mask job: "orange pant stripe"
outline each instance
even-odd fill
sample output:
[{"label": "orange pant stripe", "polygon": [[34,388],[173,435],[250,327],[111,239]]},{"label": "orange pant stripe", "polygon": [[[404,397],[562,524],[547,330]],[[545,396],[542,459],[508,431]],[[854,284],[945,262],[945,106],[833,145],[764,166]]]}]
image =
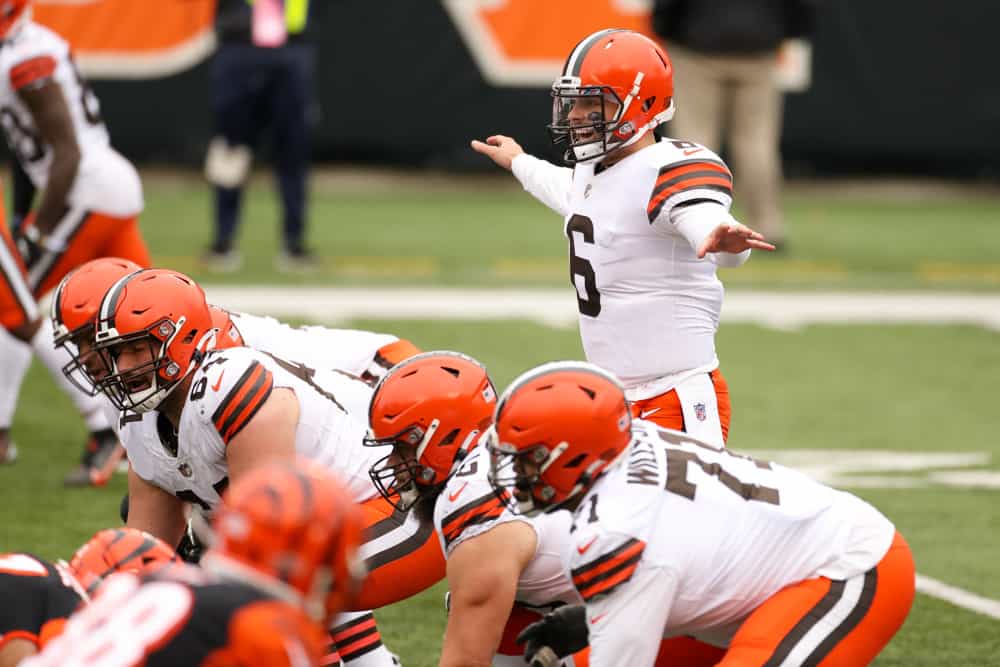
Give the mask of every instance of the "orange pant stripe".
[{"label": "orange pant stripe", "polygon": [[915,591],[915,571],[910,549],[898,531],[889,550],[877,566],[865,574],[846,582],[815,578],[784,588],[766,601],[751,614],[736,633],[719,667],[772,667],[807,664],[823,667],[854,667],[869,664],[900,628],[909,612]]},{"label": "orange pant stripe", "polygon": [[[400,540],[367,557],[368,574],[357,602],[351,606],[353,610],[377,609],[410,597],[441,581],[445,575],[445,560],[431,521],[424,521],[416,532],[401,535]],[[405,514],[397,511],[383,497],[376,497],[361,504],[365,522],[365,541],[372,542],[383,537],[404,526]]]}]

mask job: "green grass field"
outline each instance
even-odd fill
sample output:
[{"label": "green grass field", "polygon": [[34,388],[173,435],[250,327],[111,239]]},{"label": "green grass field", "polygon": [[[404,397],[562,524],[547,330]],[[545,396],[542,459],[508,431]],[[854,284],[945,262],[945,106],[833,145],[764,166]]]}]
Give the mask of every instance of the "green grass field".
[{"label": "green grass field", "polygon": [[[851,489],[877,506],[894,521],[912,546],[920,573],[989,598],[1000,600],[1000,489],[976,484],[972,473],[1000,473],[999,339],[996,331],[954,326],[815,326],[792,332],[729,324],[718,335],[719,354],[733,393],[734,415],[729,447],[738,450],[832,450],[845,452],[851,479],[864,481]],[[359,284],[564,285],[564,249],[557,220],[520,191],[509,188],[347,193],[334,188],[314,201],[313,239],[329,263],[319,274],[305,277],[275,276],[270,269],[276,214],[267,187],[251,194],[244,233],[247,267],[237,275],[219,277],[197,272],[194,257],[208,238],[209,200],[203,189],[184,179],[165,180],[149,190],[144,226],[158,262],[214,282]],[[1000,284],[995,248],[1000,247],[1000,201],[959,198],[940,203],[873,202],[791,194],[788,201],[791,252],[729,272],[724,279],[734,287],[837,289],[954,288],[994,291]],[[96,529],[116,524],[123,476],[102,489],[64,490],[59,482],[75,460],[86,432],[42,369],[35,364],[27,378],[13,430],[23,456],[16,466],[0,469],[0,550],[31,550],[48,557],[66,557]],[[554,329],[523,321],[467,322],[400,321],[387,319],[353,322],[351,326],[396,333],[427,349],[459,349],[486,362],[500,388],[527,367],[552,359],[581,357],[576,330]],[[921,594],[905,627],[876,663],[881,666],[1000,665],[1000,622]],[[377,613],[385,641],[409,665],[435,665],[444,623],[441,586]],[[933,462],[908,469],[850,464],[855,450],[886,450],[894,455],[983,453],[983,464],[948,471]],[[920,268],[929,265],[949,268],[935,275]],[[958,482],[949,473],[967,473]]]},{"label": "green grass field", "polygon": [[[468,177],[426,185],[406,177],[317,178],[311,208],[310,239],[325,261],[321,270],[312,276],[276,276],[272,269],[280,218],[271,182],[260,178],[249,193],[240,243],[246,259],[244,270],[226,277],[201,273],[195,258],[211,238],[211,200],[209,191],[194,177],[157,179],[147,190],[147,209],[141,223],[158,262],[207,280],[234,283],[260,282],[337,284],[564,285],[568,279],[560,219],[522,190],[511,177],[498,173],[496,178]],[[1000,289],[1000,225],[1000,196],[989,198],[978,192],[945,189],[937,198],[921,195],[926,186],[914,185],[912,191],[881,198],[844,188],[818,194],[813,189],[791,187],[785,201],[790,251],[775,255],[760,253],[744,267],[724,273],[729,286],[763,289]]]}]

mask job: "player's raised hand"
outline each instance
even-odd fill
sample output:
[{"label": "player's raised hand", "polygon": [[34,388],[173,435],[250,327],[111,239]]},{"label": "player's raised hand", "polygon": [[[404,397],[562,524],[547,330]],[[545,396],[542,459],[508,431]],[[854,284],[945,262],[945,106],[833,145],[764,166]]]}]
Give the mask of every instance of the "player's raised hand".
[{"label": "player's raised hand", "polygon": [[732,253],[739,253],[750,248],[771,251],[775,250],[775,246],[765,240],[763,235],[739,223],[724,223],[717,226],[704,240],[698,250],[697,255],[699,259],[704,258],[709,253],[725,252]]},{"label": "player's raised hand", "polygon": [[502,135],[492,135],[484,141],[472,140],[471,145],[472,149],[491,158],[496,164],[510,171],[513,159],[524,152],[522,148],[513,138]]}]

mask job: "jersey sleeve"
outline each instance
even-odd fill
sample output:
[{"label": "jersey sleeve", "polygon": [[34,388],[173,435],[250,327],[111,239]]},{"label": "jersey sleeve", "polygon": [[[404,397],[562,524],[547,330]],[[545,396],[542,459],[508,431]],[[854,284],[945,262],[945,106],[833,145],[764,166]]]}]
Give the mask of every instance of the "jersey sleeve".
[{"label": "jersey sleeve", "polygon": [[515,158],[512,163],[511,170],[514,175],[526,190],[544,204],[564,217],[570,214],[570,196],[572,188],[572,170],[564,167],[559,167],[548,162],[524,153]]},{"label": "jersey sleeve", "polygon": [[678,578],[672,571],[664,568],[643,566],[628,582],[617,589],[613,594],[592,599],[585,604],[590,648],[589,664],[595,667],[610,667],[620,665],[651,665],[655,662],[663,633],[677,589]]},{"label": "jersey sleeve", "polygon": [[434,511],[434,523],[446,558],[464,541],[481,534],[502,523],[520,518],[510,511],[511,496],[508,490],[498,494],[486,477],[486,467],[489,463],[474,455],[468,459],[450,479],[436,501]]},{"label": "jersey sleeve", "polygon": [[209,359],[201,371],[202,377],[195,380],[191,396],[192,401],[200,393],[198,385],[203,381],[204,403],[200,408],[225,447],[250,422],[270,395],[273,388],[273,377],[271,372],[245,348],[227,351]]},{"label": "jersey sleeve", "polygon": [[705,155],[673,162],[659,168],[647,205],[647,216],[651,224],[665,217],[669,218],[672,209],[681,204],[697,202],[715,202],[722,205],[728,211],[732,203],[732,195],[733,179],[730,171],[723,161],[704,149],[700,149]]},{"label": "jersey sleeve", "polygon": [[39,54],[30,56],[14,65],[9,69],[9,82],[12,89],[17,91],[39,87],[52,78],[57,65],[55,57],[49,54]]},{"label": "jersey sleeve", "polygon": [[574,587],[585,602],[590,602],[610,594],[628,582],[636,572],[646,546],[643,540],[623,534],[584,529],[576,536],[574,548],[570,558],[570,572]]}]

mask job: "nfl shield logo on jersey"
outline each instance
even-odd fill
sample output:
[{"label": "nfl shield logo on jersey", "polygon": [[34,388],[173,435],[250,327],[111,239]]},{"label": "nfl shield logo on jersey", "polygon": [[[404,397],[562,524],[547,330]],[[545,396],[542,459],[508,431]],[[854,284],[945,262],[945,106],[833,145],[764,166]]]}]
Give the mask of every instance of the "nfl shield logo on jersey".
[{"label": "nfl shield logo on jersey", "polygon": [[695,417],[700,421],[705,421],[706,417],[706,407],[704,403],[696,403],[694,406]]}]

